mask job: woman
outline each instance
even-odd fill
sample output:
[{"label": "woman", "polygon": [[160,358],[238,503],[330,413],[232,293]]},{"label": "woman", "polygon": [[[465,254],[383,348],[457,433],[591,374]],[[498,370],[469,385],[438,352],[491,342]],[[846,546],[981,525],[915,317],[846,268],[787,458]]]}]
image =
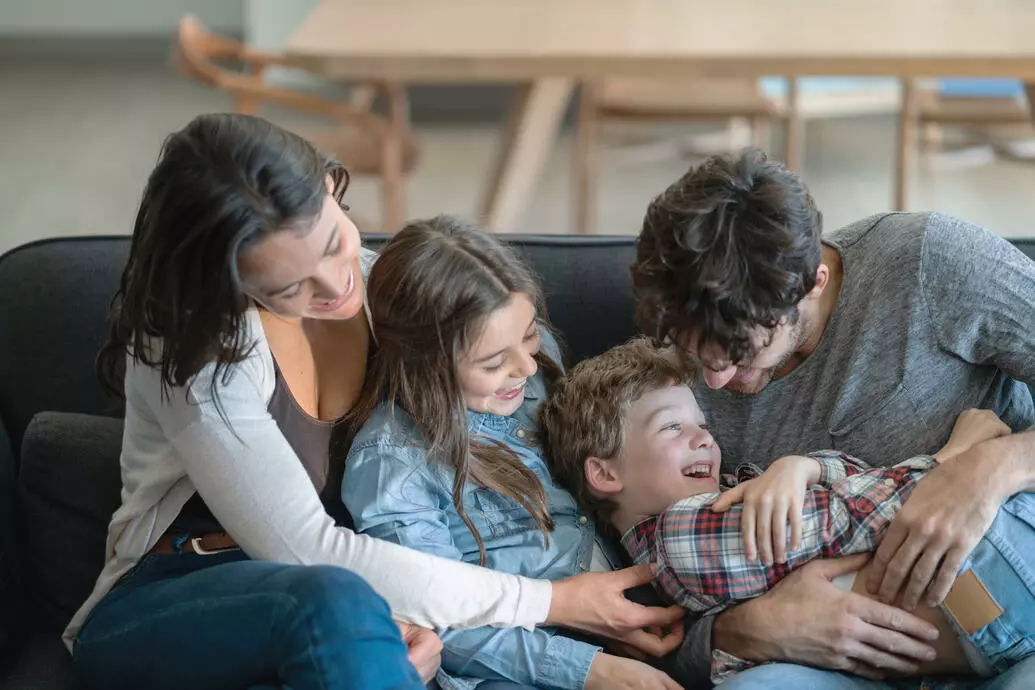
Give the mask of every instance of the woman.
[{"label": "woman", "polygon": [[127,264],[115,302],[110,337],[98,359],[103,381],[126,397],[126,426],[122,451],[123,502],[110,524],[106,564],[94,591],[65,631],[83,680],[99,687],[171,688],[176,687],[409,688],[421,685],[411,659],[426,679],[435,672],[439,643],[427,627],[561,625],[615,637],[659,654],[674,646],[679,636],[658,640],[636,630],[644,625],[664,625],[680,617],[678,609],[641,609],[623,598],[622,590],[650,579],[649,569],[581,576],[551,585],[440,559],[355,534],[332,518],[340,503],[329,447],[333,424],[349,411],[363,385],[370,333],[364,310],[363,261],[357,231],[339,206],[348,178],[341,166],[325,161],[307,142],[256,117],[206,114],[169,138],[143,192]]}]

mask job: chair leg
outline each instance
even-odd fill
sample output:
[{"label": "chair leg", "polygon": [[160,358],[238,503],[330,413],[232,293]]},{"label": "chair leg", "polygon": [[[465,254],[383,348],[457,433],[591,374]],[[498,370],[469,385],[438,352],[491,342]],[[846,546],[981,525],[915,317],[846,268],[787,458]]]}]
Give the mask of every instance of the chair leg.
[{"label": "chair leg", "polygon": [[382,182],[381,186],[382,204],[382,231],[393,234],[400,229],[405,217],[405,183],[402,162],[402,145],[398,136],[389,136],[382,145]]},{"label": "chair leg", "polygon": [[800,116],[798,80],[792,75],[788,80],[788,90],[785,119],[785,166],[792,171],[799,172],[800,159],[803,136],[803,124]]},{"label": "chair leg", "polygon": [[916,82],[913,78],[902,79],[902,102],[896,146],[896,167],[894,173],[894,200],[893,211],[904,211],[907,206],[907,190],[912,160],[915,156],[917,145],[918,119],[917,114],[917,89]]},{"label": "chair leg", "polygon": [[574,230],[576,234],[591,234],[595,228],[595,223],[599,166],[599,133],[600,117],[597,111],[595,87],[591,84],[583,84],[581,91],[573,149],[574,195]]}]

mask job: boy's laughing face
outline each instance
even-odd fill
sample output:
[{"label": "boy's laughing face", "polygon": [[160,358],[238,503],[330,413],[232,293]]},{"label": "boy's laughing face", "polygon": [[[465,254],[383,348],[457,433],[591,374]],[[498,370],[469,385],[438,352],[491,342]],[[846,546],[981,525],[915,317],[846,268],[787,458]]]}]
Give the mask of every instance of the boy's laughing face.
[{"label": "boy's laughing face", "polygon": [[612,484],[612,497],[626,516],[646,517],[659,514],[674,503],[690,496],[719,491],[720,450],[708,430],[704,416],[690,388],[684,385],[675,385],[648,392],[630,406],[623,423],[623,446],[618,458],[608,462],[616,484]]}]

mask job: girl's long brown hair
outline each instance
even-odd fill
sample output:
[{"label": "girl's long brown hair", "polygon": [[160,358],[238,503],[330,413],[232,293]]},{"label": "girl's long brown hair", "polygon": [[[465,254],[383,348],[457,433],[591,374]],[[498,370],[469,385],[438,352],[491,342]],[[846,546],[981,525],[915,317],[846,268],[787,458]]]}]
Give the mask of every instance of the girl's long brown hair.
[{"label": "girl's long brown hair", "polygon": [[[528,511],[548,540],[554,524],[549,514],[545,490],[536,474],[505,444],[469,435],[467,409],[458,379],[458,363],[468,348],[474,344],[489,316],[520,292],[535,303],[541,322],[546,317],[537,278],[511,248],[451,215],[409,223],[384,247],[368,278],[367,287],[375,342],[363,391],[349,418],[353,429],[365,422],[378,404],[398,405],[410,415],[423,435],[429,458],[454,471],[452,502],[478,544],[482,565],[485,561],[485,544],[463,505],[463,490],[469,480],[515,500]],[[559,365],[540,351],[535,360],[550,382],[561,374]]]}]

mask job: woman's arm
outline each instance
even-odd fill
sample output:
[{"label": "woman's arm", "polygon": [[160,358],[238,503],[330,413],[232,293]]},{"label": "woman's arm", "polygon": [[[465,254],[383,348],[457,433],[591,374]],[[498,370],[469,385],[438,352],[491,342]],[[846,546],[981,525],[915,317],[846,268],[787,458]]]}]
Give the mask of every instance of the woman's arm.
[{"label": "woman's arm", "polygon": [[[341,496],[360,532],[445,558],[460,560],[463,555],[451,536],[449,520],[455,513],[452,507],[451,487],[429,467],[417,447],[396,445],[382,439],[354,446],[348,458]],[[443,667],[454,674],[506,680],[520,684],[562,690],[583,688],[599,647],[567,638],[549,629],[522,630],[484,628],[440,631],[443,644]]]},{"label": "woman's arm", "polygon": [[134,373],[135,393],[143,395],[195,487],[217,519],[251,558],[298,564],[333,564],[356,572],[387,600],[396,618],[426,627],[521,626],[531,628],[547,619],[551,603],[551,583],[512,576],[438,558],[338,528],[326,512],[304,468],[266,409],[268,395],[263,385],[273,373],[264,369],[260,355],[256,351],[233,369],[228,380],[217,381],[219,406],[211,399],[211,367],[206,368],[193,383],[188,394],[176,389],[163,401],[158,376],[148,366],[136,365]]}]

